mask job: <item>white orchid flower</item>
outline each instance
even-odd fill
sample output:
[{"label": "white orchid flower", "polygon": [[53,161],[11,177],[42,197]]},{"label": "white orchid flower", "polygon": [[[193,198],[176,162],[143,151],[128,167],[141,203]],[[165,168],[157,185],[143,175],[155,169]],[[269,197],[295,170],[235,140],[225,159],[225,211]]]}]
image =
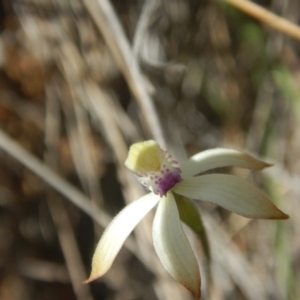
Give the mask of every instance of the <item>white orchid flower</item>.
[{"label": "white orchid flower", "polygon": [[234,150],[219,148],[200,152],[186,161],[180,166],[168,152],[162,150],[155,141],[151,140],[131,145],[125,165],[137,175],[139,181],[147,187],[151,192],[128,205],[114,218],[103,234],[95,250],[92,263],[92,271],[90,277],[86,282],[90,282],[102,276],[108,271],[125,240],[144,216],[158,204],[153,224],[153,241],[156,252],[162,263],[171,276],[189,290],[196,299],[200,298],[201,281],[198,263],[191,246],[182,228],[177,203],[175,199],[176,194],[189,198],[210,202],[221,206],[231,211],[246,217],[264,219],[285,219],[289,217],[278,209],[265,194],[243,179],[231,175],[217,174],[201,175],[200,173],[216,168],[229,166],[238,167],[254,170],[260,170],[270,165],[247,154]]}]

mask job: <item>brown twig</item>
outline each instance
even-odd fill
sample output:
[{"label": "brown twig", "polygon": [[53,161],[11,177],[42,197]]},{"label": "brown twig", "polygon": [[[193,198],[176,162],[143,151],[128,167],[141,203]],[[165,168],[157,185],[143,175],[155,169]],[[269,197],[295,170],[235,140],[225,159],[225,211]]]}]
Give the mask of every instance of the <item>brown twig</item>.
[{"label": "brown twig", "polygon": [[96,25],[101,32],[117,63],[122,71],[127,82],[142,111],[143,117],[146,121],[152,135],[161,146],[165,147],[166,145],[164,136],[161,128],[160,121],[153,103],[146,89],[144,80],[135,57],[134,56],[128,40],[126,37],[119,20],[116,15],[109,1],[105,0],[85,0],[84,3]]},{"label": "brown twig", "polygon": [[[49,190],[47,194],[47,202],[57,233],[62,251],[64,256],[74,292],[76,295],[78,300],[93,299],[89,286],[82,285],[82,282],[87,276],[75,236],[74,230],[69,219],[69,217],[63,202],[59,199],[57,199],[57,194],[52,191],[54,190]],[[50,90],[46,99],[46,112],[45,135],[45,143],[47,148],[45,152],[45,161],[55,169],[58,167],[58,157],[57,153],[58,151],[57,146],[59,142],[60,134],[59,102],[54,99],[53,94]]]},{"label": "brown twig", "polygon": [[281,17],[280,17],[258,5],[247,0],[222,0],[227,3],[237,8],[247,14],[263,22],[271,27],[296,39],[300,40],[300,27]]},{"label": "brown twig", "polygon": [[25,166],[43,180],[64,196],[102,226],[106,227],[110,221],[111,218],[105,213],[101,210],[95,207],[90,203],[89,199],[76,188],[69,183],[63,178],[57,174],[42,162],[27,151],[11,139],[7,134],[0,130],[0,148],[17,160]]},{"label": "brown twig", "polygon": [[208,214],[204,213],[202,217],[204,221],[210,241],[212,253],[212,257],[217,261],[224,266],[224,270],[230,274],[249,300],[262,299],[267,299],[267,292],[265,286],[260,279],[259,275],[250,263],[245,258],[243,254],[235,244],[236,243],[231,242],[231,238],[223,228],[217,224],[215,220]]}]

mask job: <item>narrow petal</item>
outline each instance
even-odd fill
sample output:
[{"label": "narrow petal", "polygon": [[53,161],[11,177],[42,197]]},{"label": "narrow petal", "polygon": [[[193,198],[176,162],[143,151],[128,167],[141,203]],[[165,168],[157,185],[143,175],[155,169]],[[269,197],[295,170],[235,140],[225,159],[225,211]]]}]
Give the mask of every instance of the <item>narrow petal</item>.
[{"label": "narrow petal", "polygon": [[206,230],[203,223],[199,210],[195,204],[192,200],[180,195],[174,193],[174,196],[177,206],[181,221],[191,228],[198,237],[200,239],[203,249],[206,261],[206,266],[205,270],[206,274],[206,278],[208,286],[211,282],[212,278],[211,277],[211,254],[209,241]]},{"label": "narrow petal", "polygon": [[177,206],[181,221],[185,223],[186,225],[190,227],[199,238],[202,244],[202,245],[208,264],[210,264],[211,258],[211,256],[209,242],[205,228],[200,214],[198,209],[192,200],[180,195],[176,194],[174,194],[174,196]]},{"label": "narrow petal", "polygon": [[246,153],[241,152],[236,150],[220,148],[215,148],[217,149],[212,149],[201,152],[193,156],[181,165],[182,174],[182,178],[185,178],[193,176],[202,172],[216,168],[229,166],[236,167],[244,168],[252,170],[259,170],[272,165],[259,160],[258,160]]},{"label": "narrow petal", "polygon": [[88,283],[104,275],[108,271],[125,240],[140,221],[159,201],[160,197],[151,193],[150,193],[133,202],[124,208],[111,222],[104,232],[96,248],[92,262],[92,269],[90,277],[84,283]]},{"label": "narrow petal", "polygon": [[158,206],[153,225],[153,240],[155,249],[162,263],[171,276],[184,286],[194,295],[197,300],[200,296],[200,276],[198,263],[190,244],[182,229],[178,211],[173,194],[169,192],[166,197],[162,198]]},{"label": "narrow petal", "polygon": [[205,175],[184,180],[173,188],[173,192],[188,197],[214,203],[243,216],[251,218],[268,219],[286,219],[289,217],[279,210],[264,193],[243,179],[231,175],[217,174],[213,174],[211,175]]}]

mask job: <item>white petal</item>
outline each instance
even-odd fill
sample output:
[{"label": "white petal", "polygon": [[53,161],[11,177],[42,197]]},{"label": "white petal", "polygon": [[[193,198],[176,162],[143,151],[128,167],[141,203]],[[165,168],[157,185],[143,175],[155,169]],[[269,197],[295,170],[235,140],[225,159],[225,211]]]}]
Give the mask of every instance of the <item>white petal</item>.
[{"label": "white petal", "polygon": [[192,198],[214,203],[243,216],[251,218],[270,219],[285,219],[289,217],[279,210],[264,193],[259,190],[254,186],[242,179],[231,175],[217,174],[213,174],[211,175],[204,175],[197,177],[185,179],[174,187],[172,191],[181,195]]},{"label": "white petal", "polygon": [[236,150],[220,148],[215,148],[217,149],[212,149],[201,152],[193,156],[186,161],[182,163],[181,167],[182,173],[182,178],[187,178],[208,170],[221,167],[226,167],[228,166],[244,168],[252,170],[260,170],[271,165],[264,162],[256,159],[248,154]]},{"label": "white petal", "polygon": [[155,249],[162,263],[166,269],[175,279],[192,292],[197,300],[200,296],[200,284],[201,286],[198,262],[190,245],[190,244],[182,229],[178,211],[173,194],[169,192],[166,197],[162,198],[158,206],[157,212],[156,212],[153,225],[153,240]]},{"label": "white petal", "polygon": [[104,232],[96,248],[92,262],[92,270],[89,279],[84,282],[86,283],[93,281],[106,273],[111,266],[115,258],[126,239],[135,227],[140,221],[159,201],[160,197],[151,193],[150,193],[133,202],[124,208],[111,222]]}]

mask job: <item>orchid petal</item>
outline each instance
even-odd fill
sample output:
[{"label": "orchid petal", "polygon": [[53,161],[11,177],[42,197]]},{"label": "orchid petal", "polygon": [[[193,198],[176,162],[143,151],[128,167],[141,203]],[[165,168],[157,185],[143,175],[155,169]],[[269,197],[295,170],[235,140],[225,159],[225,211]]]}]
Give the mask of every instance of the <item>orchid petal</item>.
[{"label": "orchid petal", "polygon": [[201,242],[208,264],[210,264],[211,258],[209,243],[205,228],[200,214],[198,209],[195,204],[192,200],[180,195],[176,194],[174,194],[174,196],[180,217],[181,221],[185,223],[186,225],[190,227],[199,238]]},{"label": "orchid petal", "polygon": [[205,269],[207,283],[208,287],[212,280],[211,275],[211,255],[210,246],[206,230],[201,217],[199,210],[195,204],[192,200],[180,195],[174,193],[174,196],[177,206],[181,221],[185,223],[189,228],[191,228],[200,240],[202,245],[204,254],[206,259],[206,267]]},{"label": "orchid petal", "polygon": [[259,160],[246,153],[241,152],[236,150],[220,148],[216,148],[200,152],[192,157],[186,161],[182,163],[181,167],[182,173],[182,178],[185,178],[193,176],[202,172],[216,168],[225,167],[230,167],[228,166],[244,168],[252,170],[259,170],[272,165]]},{"label": "orchid petal", "polygon": [[171,276],[184,286],[194,295],[197,300],[200,296],[200,274],[197,260],[189,242],[182,229],[178,211],[173,194],[169,192],[166,197],[163,197],[160,202],[154,219],[153,228],[153,240],[155,249],[162,263]]},{"label": "orchid petal", "polygon": [[141,220],[159,201],[160,197],[151,193],[150,193],[133,202],[124,208],[111,222],[104,232],[96,248],[92,262],[92,269],[90,277],[84,283],[88,283],[104,275],[108,271],[124,242],[135,227]]},{"label": "orchid petal", "polygon": [[213,174],[209,175],[205,175],[197,177],[185,179],[173,188],[173,192],[188,197],[214,203],[243,216],[251,218],[268,219],[286,219],[289,217],[279,210],[264,193],[259,190],[254,186],[242,179],[231,175],[217,174]]}]

